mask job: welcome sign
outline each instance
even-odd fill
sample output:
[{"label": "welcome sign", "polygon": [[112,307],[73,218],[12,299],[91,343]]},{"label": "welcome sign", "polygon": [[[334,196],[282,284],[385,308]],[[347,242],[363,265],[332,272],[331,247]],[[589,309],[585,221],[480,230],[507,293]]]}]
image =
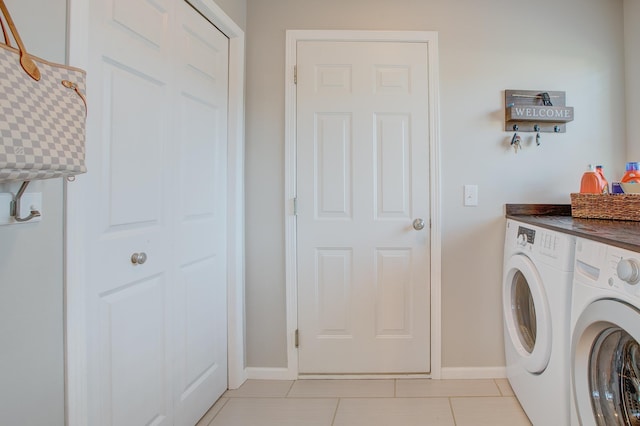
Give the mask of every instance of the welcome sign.
[{"label": "welcome sign", "polygon": [[505,131],[512,131],[517,129],[522,132],[541,132],[564,133],[566,129],[566,123],[574,120],[574,108],[566,105],[566,92],[558,91],[528,90],[505,90]]},{"label": "welcome sign", "polygon": [[573,120],[573,107],[540,106],[512,106],[507,109],[507,120],[514,120],[555,122],[564,123]]}]

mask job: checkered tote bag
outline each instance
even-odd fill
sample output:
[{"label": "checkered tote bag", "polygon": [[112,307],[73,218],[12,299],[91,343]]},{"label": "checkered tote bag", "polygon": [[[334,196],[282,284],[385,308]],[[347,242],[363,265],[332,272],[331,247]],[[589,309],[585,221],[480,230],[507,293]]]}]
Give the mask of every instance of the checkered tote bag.
[{"label": "checkered tote bag", "polygon": [[84,94],[86,75],[83,70],[45,61],[27,53],[3,0],[0,0],[0,8],[18,48],[12,47],[7,30],[0,16],[0,22],[5,43],[0,43],[0,182],[68,177],[86,172],[84,147],[87,106]]}]

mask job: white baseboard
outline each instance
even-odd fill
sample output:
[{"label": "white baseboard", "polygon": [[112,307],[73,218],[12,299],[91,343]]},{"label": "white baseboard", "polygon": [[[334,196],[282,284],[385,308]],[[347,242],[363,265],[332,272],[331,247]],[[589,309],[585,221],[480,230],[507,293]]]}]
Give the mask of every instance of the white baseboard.
[{"label": "white baseboard", "polygon": [[292,377],[292,373],[290,372],[288,368],[269,368],[251,367],[247,367],[246,370],[247,378],[257,380],[294,380],[298,377]]},{"label": "white baseboard", "polygon": [[441,379],[499,379],[506,378],[506,367],[443,367],[441,370]]},{"label": "white baseboard", "polygon": [[371,380],[394,379],[428,379],[432,376],[428,374],[300,374],[299,379],[301,380],[305,379],[310,380]]},{"label": "white baseboard", "polygon": [[233,390],[237,389],[245,383],[248,378],[247,369],[243,367],[242,369],[234,370],[235,372],[233,375],[231,372],[231,368],[229,368],[228,383],[228,389]]},{"label": "white baseboard", "polygon": [[[499,379],[506,378],[506,367],[443,367],[441,370],[441,379]],[[271,368],[247,367],[245,371],[247,379],[262,380],[294,380],[297,378],[288,368]],[[306,376],[303,378],[321,378],[313,376]],[[357,377],[349,377],[341,376],[341,378],[355,378]],[[323,378],[337,378],[324,376]],[[356,378],[364,378],[361,375]],[[406,379],[411,377],[403,376]],[[421,378],[426,376],[419,375]],[[375,377],[366,377],[370,379]],[[374,378],[381,378],[377,376]]]}]

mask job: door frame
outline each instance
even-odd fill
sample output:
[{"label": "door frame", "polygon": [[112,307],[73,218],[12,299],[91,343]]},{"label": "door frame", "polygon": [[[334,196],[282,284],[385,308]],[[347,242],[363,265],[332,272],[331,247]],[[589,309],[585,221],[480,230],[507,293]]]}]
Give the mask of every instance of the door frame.
[{"label": "door frame", "polygon": [[287,369],[277,378],[297,379],[299,375],[298,352],[295,346],[295,335],[298,324],[297,269],[297,238],[296,229],[297,221],[294,211],[294,201],[297,193],[296,158],[297,145],[296,134],[296,113],[297,109],[294,67],[297,62],[297,41],[372,41],[423,42],[428,44],[427,62],[429,77],[429,96],[430,210],[431,221],[430,252],[431,336],[430,340],[431,360],[431,371],[427,377],[441,379],[441,196],[439,112],[438,33],[431,31],[363,31],[341,30],[286,30],[285,106],[285,258],[287,349]]},{"label": "door frame", "polygon": [[[245,34],[243,30],[212,0],[185,0],[229,38],[228,150],[227,159],[227,179],[228,185],[227,208],[227,257],[227,282],[228,384],[229,389],[238,388],[247,378],[245,362],[245,324],[244,301],[245,297],[244,246],[244,152],[245,148],[244,125]],[[87,397],[87,357],[93,355],[88,353],[86,319],[86,297],[84,285],[86,279],[84,245],[86,223],[91,220],[91,208],[85,204],[86,196],[92,189],[80,174],[73,183],[64,183],[65,210],[64,223],[64,287],[65,307],[64,311],[65,333],[65,415],[67,426],[80,426],[88,424],[90,402]],[[68,0],[68,27],[67,40],[68,62],[86,70],[89,60],[88,40],[89,34],[89,0]],[[91,95],[88,94],[90,115]]]}]

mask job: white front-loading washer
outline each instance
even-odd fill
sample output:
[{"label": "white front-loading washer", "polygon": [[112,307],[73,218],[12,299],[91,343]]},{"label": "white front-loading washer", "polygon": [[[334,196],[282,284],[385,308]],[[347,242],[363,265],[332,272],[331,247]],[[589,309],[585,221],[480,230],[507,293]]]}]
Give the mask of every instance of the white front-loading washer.
[{"label": "white front-loading washer", "polygon": [[508,219],[506,227],[503,284],[503,308],[505,349],[507,377],[521,405],[534,426],[560,426],[570,424],[570,415],[569,328],[575,243],[576,237]]},{"label": "white front-loading washer", "polygon": [[640,253],[631,251],[589,240],[577,238],[576,248],[571,325],[572,334],[571,357],[573,407],[579,420],[574,423],[586,426],[640,425],[640,332]]}]

